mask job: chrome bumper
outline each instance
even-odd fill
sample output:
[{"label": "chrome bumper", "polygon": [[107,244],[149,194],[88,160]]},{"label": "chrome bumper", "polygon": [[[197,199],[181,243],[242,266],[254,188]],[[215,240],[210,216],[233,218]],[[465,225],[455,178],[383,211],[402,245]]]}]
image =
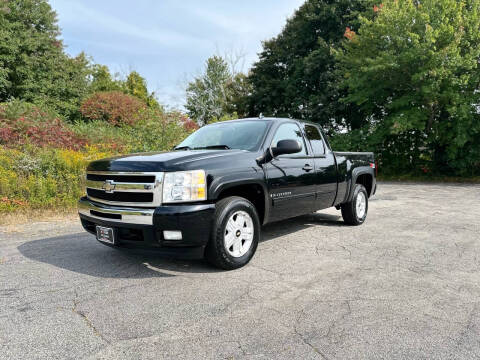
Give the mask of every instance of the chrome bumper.
[{"label": "chrome bumper", "polygon": [[[153,217],[154,209],[132,208],[128,208],[105,205],[90,201],[86,198],[80,198],[78,205],[78,213],[87,217],[100,220],[125,224],[132,224],[153,225]],[[101,215],[105,214],[105,216]]]}]

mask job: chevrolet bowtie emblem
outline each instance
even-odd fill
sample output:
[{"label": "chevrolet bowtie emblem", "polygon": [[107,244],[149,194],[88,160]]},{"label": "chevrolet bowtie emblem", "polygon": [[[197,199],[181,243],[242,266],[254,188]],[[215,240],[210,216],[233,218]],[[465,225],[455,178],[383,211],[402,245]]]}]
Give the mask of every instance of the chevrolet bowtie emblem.
[{"label": "chevrolet bowtie emblem", "polygon": [[113,193],[114,190],[116,185],[115,184],[113,180],[107,180],[103,183],[102,187],[103,191],[104,189],[106,193]]}]

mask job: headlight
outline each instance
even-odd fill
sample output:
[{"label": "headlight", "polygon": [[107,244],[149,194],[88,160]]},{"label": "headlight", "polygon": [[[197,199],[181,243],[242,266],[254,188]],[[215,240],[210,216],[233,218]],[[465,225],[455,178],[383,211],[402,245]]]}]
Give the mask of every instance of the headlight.
[{"label": "headlight", "polygon": [[163,203],[180,202],[197,201],[206,200],[206,178],[204,170],[196,170],[192,171],[172,172],[165,173],[163,189]]}]

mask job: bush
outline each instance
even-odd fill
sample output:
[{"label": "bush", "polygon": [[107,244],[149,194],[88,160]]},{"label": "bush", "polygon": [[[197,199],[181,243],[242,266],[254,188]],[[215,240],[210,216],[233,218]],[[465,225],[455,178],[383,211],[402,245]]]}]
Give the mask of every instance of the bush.
[{"label": "bush", "polygon": [[129,137],[131,140],[129,144],[131,151],[155,151],[170,150],[192,132],[186,128],[190,126],[186,117],[180,113],[174,112],[169,112],[171,113],[161,114],[155,113],[146,119],[139,122],[135,127],[131,128],[131,133]]},{"label": "bush", "polygon": [[113,153],[103,151],[97,147],[87,146],[81,151],[66,149],[39,148],[35,146],[27,146],[21,150],[15,149],[10,149],[0,145],[0,212],[17,210],[21,208],[40,208],[57,207],[69,208],[74,207],[84,192],[85,168],[89,161],[113,155]]},{"label": "bush", "polygon": [[153,151],[159,151],[171,149],[175,145],[179,143],[194,130],[198,127],[195,123],[183,114],[178,112],[163,113],[152,109],[147,109],[143,114],[143,118],[137,122],[132,126],[114,126],[109,123],[98,120],[86,123],[84,122],[77,122],[70,128],[79,136],[88,139],[88,143],[102,145],[112,151],[127,153],[130,152]]},{"label": "bush", "polygon": [[49,146],[63,148],[79,149],[86,145],[85,140],[78,136],[73,132],[54,114],[30,104],[18,101],[14,101],[9,103],[0,104],[0,144],[10,147],[16,147],[24,145],[28,143],[42,147]]},{"label": "bush", "polygon": [[85,100],[80,107],[80,111],[85,118],[91,120],[106,121],[113,125],[133,125],[141,119],[143,111],[146,110],[146,105],[140,100],[133,96],[125,94],[119,91],[110,91],[108,92],[99,92],[94,94]]},{"label": "bush", "polygon": [[198,124],[187,116],[182,114],[179,114],[180,118],[180,122],[181,122],[184,128],[187,132],[192,132],[198,129],[200,129],[199,128]]},{"label": "bush", "polygon": [[127,127],[118,127],[104,121],[97,120],[89,122],[78,121],[71,125],[70,128],[78,137],[86,139],[87,143],[91,144],[103,149],[108,149],[108,151],[113,151],[121,153],[127,153],[130,151],[127,143],[130,141],[126,138],[128,135]]},{"label": "bush", "polygon": [[117,126],[109,122],[94,120],[90,122],[79,122],[67,125],[48,111],[40,110],[36,107],[22,102],[13,102],[1,105],[0,115],[0,212],[10,212],[24,209],[69,208],[75,207],[78,200],[84,193],[85,168],[89,162],[121,153],[168,150],[183,140],[196,126],[192,126],[191,120],[182,113],[176,112],[163,113],[154,109],[143,110],[143,117],[131,125]]},{"label": "bush", "polygon": [[366,128],[351,131],[347,133],[335,134],[329,137],[332,148],[336,151],[371,151],[375,153],[375,158],[379,165],[378,170],[382,176],[406,175],[413,176],[428,175],[426,176],[440,175],[435,169],[432,160],[432,153],[422,147],[423,141],[422,135],[414,131],[407,131],[394,135],[390,135],[364,127]]}]

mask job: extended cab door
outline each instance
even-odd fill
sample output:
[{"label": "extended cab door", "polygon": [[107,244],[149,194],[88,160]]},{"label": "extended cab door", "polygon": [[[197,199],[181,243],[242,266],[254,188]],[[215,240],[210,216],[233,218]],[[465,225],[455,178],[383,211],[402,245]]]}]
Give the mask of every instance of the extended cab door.
[{"label": "extended cab door", "polygon": [[315,205],[315,182],[316,176],[314,171],[313,156],[308,151],[302,131],[296,122],[287,122],[281,124],[276,130],[270,145],[276,147],[278,141],[287,139],[296,140],[301,144],[302,148],[301,152],[287,155],[280,155],[273,159],[265,165],[265,168],[271,204],[270,221],[274,221],[304,214],[312,212]]},{"label": "extended cab door", "polygon": [[314,173],[316,186],[315,187],[316,198],[315,203],[315,210],[327,208],[332,206],[336,195],[337,187],[337,171],[335,158],[333,153],[326,144],[319,129],[315,125],[305,124],[304,126],[305,134],[311,145],[313,152],[313,158],[315,170]]}]

